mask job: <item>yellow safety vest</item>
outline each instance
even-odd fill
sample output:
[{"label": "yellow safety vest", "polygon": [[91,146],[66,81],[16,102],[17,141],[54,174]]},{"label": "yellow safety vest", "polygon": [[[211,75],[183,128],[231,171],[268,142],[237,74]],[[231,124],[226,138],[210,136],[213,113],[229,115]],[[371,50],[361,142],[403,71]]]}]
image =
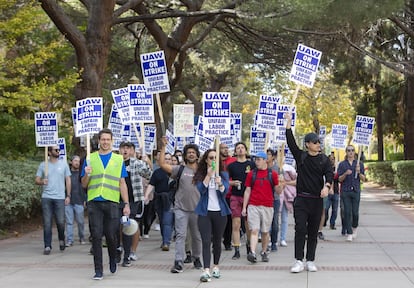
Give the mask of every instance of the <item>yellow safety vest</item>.
[{"label": "yellow safety vest", "polygon": [[111,157],[105,169],[98,152],[91,153],[90,165],[93,169],[91,174],[89,177],[90,180],[88,184],[88,202],[100,196],[106,200],[114,202],[119,203],[120,197],[120,189],[119,182],[122,173],[123,157],[118,154],[112,153]]}]

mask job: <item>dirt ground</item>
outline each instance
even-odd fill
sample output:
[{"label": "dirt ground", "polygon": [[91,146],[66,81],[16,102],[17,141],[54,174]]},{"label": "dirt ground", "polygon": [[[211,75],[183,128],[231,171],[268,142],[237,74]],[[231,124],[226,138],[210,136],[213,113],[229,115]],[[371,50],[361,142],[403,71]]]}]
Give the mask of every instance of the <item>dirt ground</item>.
[{"label": "dirt ground", "polygon": [[41,215],[22,221],[20,221],[16,224],[5,228],[0,230],[0,240],[16,237],[20,237],[23,233],[24,234],[41,229],[42,229],[42,219]]}]

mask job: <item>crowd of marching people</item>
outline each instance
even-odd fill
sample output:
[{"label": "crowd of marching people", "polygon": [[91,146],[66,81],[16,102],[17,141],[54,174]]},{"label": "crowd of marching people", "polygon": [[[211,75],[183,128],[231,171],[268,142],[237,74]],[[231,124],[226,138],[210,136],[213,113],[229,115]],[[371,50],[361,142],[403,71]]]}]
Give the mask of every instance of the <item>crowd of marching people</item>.
[{"label": "crowd of marching people", "polygon": [[[193,263],[194,268],[201,270],[200,281],[205,283],[222,276],[219,267],[222,248],[232,252],[232,259],[238,261],[243,256],[249,263],[268,262],[273,252],[288,246],[287,235],[289,214],[294,216],[294,263],[290,271],[295,274],[305,270],[316,272],[315,258],[317,241],[323,239],[322,227],[329,223],[330,229],[335,229],[339,206],[341,207],[342,233],[350,242],[356,239],[359,217],[360,182],[365,180],[363,163],[357,159],[354,146],[349,145],[346,149],[346,159],[337,165],[334,154],[327,156],[321,153],[320,140],[316,133],[308,133],[304,139],[304,150],[297,145],[290,127],[291,120],[288,114],[286,130],[287,143],[295,161],[295,167],[285,163],[282,149],[269,149],[248,156],[248,148],[244,142],[238,142],[232,148],[223,143],[200,154],[198,145],[188,144],[173,155],[166,152],[167,138],[162,136],[160,148],[153,157],[138,154],[133,143],[125,141],[120,144],[118,154],[112,151],[113,136],[110,129],[102,129],[98,136],[99,147],[87,161],[77,155],[71,157],[70,166],[64,161],[58,160],[59,150],[57,146],[48,148],[48,166],[43,162],[39,165],[35,182],[43,187],[42,200],[44,240],[44,255],[52,253],[52,219],[56,221],[60,251],[77,243],[86,244],[88,227],[84,227],[84,208],[87,208],[91,248],[94,264],[93,280],[103,280],[103,245],[108,247],[110,273],[115,273],[119,266],[128,267],[136,260],[140,241],[149,237],[149,231],[152,225],[158,225],[162,241],[159,246],[162,251],[170,251],[171,243],[175,241],[171,273],[183,273],[185,263]],[[75,221],[79,238],[75,240],[73,229]],[[242,253],[242,241],[247,249]]]}]

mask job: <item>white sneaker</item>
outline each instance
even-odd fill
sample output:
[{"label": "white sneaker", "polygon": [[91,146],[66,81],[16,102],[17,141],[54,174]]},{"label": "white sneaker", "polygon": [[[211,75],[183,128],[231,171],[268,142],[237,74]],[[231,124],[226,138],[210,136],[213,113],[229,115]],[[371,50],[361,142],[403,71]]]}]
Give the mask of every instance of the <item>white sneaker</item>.
[{"label": "white sneaker", "polygon": [[353,228],[353,234],[352,235],[353,239],[356,239],[357,237],[357,228]]},{"label": "white sneaker", "polygon": [[351,242],[353,241],[353,235],[351,234],[350,233],[347,237],[346,241]]},{"label": "white sneaker", "polygon": [[294,264],[291,268],[291,273],[298,273],[303,271],[304,269],[304,265],[302,261],[298,260],[296,260]]},{"label": "white sneaker", "polygon": [[149,235],[148,234],[144,234],[143,237],[145,239],[149,239]]},{"label": "white sneaker", "polygon": [[285,240],[281,240],[280,245],[282,247],[287,247],[287,242]]},{"label": "white sneaker", "polygon": [[317,268],[313,261],[307,261],[306,263],[306,267],[309,272],[317,272]]},{"label": "white sneaker", "polygon": [[133,261],[137,261],[137,256],[134,252],[130,252],[129,256],[129,260]]},{"label": "white sneaker", "polygon": [[154,227],[155,232],[156,231],[160,231],[160,224],[155,224]]}]

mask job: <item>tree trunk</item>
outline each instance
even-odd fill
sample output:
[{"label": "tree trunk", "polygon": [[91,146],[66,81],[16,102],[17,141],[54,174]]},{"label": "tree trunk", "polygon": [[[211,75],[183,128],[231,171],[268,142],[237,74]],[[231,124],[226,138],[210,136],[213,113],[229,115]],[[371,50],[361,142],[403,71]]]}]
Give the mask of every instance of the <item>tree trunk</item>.
[{"label": "tree trunk", "polygon": [[378,160],[380,161],[384,161],[384,156],[383,137],[383,133],[382,112],[382,87],[379,82],[379,80],[378,79],[375,85],[376,93],[376,120],[377,130],[378,150]]},{"label": "tree trunk", "polygon": [[404,130],[404,156],[405,160],[414,160],[414,76],[406,76],[406,88],[404,100]]},{"label": "tree trunk", "polygon": [[[86,49],[77,49],[78,67],[82,72],[82,81],[78,83],[75,89],[75,95],[77,100],[89,97],[101,97],[102,93],[103,81],[107,65],[107,61],[111,45],[111,30],[114,5],[114,1],[106,1],[107,5],[102,5],[101,1],[91,1],[89,15],[93,15],[88,20],[88,24],[85,36],[86,40]],[[111,5],[107,3],[112,2]]]}]

